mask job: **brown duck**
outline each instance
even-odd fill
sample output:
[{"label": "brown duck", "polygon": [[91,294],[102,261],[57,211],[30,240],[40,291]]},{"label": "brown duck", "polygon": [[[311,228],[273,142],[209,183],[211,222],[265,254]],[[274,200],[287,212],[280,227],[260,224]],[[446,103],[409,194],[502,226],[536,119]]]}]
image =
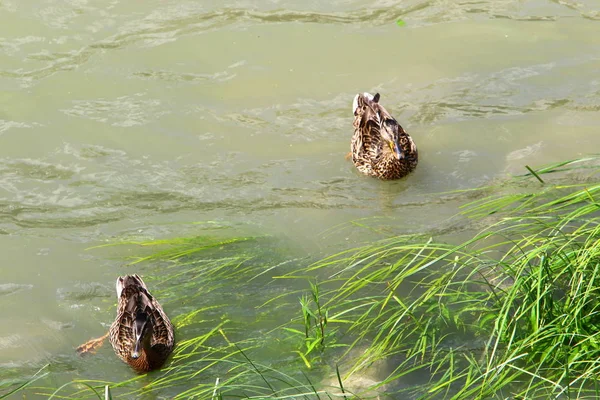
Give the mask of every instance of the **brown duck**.
[{"label": "brown duck", "polygon": [[366,92],[355,96],[353,103],[354,123],[354,133],[351,143],[351,155],[354,164],[361,173],[384,180],[390,180],[402,178],[414,170],[418,162],[418,153],[416,145],[413,140],[383,106],[379,104],[380,97],[379,92],[374,96]]},{"label": "brown duck", "polygon": [[135,370],[141,373],[160,368],[164,363],[172,351],[174,344],[174,329],[169,319],[156,299],[151,295],[142,279],[136,274],[117,278],[116,287],[118,302],[116,319],[112,324],[108,333],[100,338],[91,340],[76,349],[81,354],[95,352],[97,348],[101,346],[107,335],[118,357],[128,364]]}]

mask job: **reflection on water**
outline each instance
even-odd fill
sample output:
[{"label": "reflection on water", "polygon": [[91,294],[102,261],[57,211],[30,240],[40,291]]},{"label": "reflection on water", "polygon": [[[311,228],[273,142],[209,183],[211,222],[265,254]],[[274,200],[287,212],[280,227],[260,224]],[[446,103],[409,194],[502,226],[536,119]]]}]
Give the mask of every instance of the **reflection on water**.
[{"label": "reflection on water", "polygon": [[[31,374],[51,360],[61,372],[57,386],[82,374],[101,379],[118,379],[127,369],[106,375],[114,366],[110,352],[101,353],[93,362],[78,360],[72,348],[105,329],[114,311],[112,281],[123,271],[122,260],[137,250],[85,250],[118,238],[147,239],[196,234],[205,228],[189,222],[205,221],[225,226],[236,235],[267,234],[282,241],[281,265],[300,264],[318,256],[390,234],[429,232],[444,235],[457,228],[453,216],[470,195],[439,193],[485,185],[510,173],[523,173],[525,167],[574,158],[599,147],[600,93],[598,46],[594,32],[600,15],[595,1],[562,2],[505,0],[472,2],[401,1],[269,1],[260,3],[240,0],[226,6],[190,1],[47,1],[1,1],[0,5],[0,224],[1,278],[0,374],[16,378]],[[381,92],[386,106],[418,143],[421,161],[415,172],[399,182],[382,182],[361,176],[344,157],[349,150],[352,131],[351,101],[357,91]],[[239,318],[255,310],[249,300],[240,303]],[[289,317],[289,310],[276,311],[272,326]],[[203,300],[217,304],[219,294],[208,291]],[[290,289],[274,285],[273,294]]]}]

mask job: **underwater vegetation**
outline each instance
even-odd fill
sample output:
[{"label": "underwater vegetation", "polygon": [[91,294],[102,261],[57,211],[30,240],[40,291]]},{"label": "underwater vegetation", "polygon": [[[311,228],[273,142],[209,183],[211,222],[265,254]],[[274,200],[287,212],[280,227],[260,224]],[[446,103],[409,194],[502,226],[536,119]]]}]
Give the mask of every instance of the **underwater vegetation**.
[{"label": "underwater vegetation", "polygon": [[[25,378],[0,382],[0,399],[19,392],[53,398],[105,398],[107,385],[115,398],[152,397],[215,399],[228,398],[274,399],[390,398],[499,399],[597,398],[600,394],[597,377],[600,366],[600,190],[598,158],[592,157],[548,166],[491,186],[455,194],[466,199],[457,216],[464,222],[459,233],[451,231],[432,237],[427,234],[393,236],[312,260],[286,258],[269,237],[218,238],[205,236],[136,243],[143,254],[133,261],[147,267],[144,278],[152,286],[175,326],[177,341],[172,356],[160,371],[114,381],[79,378],[53,387],[51,364]],[[254,313],[244,312],[241,306],[250,300],[241,293],[253,293]],[[219,302],[203,303],[206,293],[219,293]]]}]

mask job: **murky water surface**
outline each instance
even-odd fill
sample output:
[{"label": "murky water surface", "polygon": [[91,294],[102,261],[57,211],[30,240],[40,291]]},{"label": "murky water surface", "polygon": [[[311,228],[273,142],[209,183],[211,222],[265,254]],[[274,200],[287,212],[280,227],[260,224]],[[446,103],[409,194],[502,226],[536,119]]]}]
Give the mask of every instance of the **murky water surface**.
[{"label": "murky water surface", "polygon": [[[108,350],[84,362],[74,354],[73,347],[102,331],[114,313],[113,284],[116,275],[137,270],[123,268],[124,258],[136,249],[85,250],[118,239],[157,239],[202,233],[202,226],[188,223],[206,220],[229,226],[232,235],[267,234],[282,241],[293,256],[315,256],[380,237],[380,233],[349,225],[354,220],[379,217],[397,233],[442,230],[457,211],[457,202],[443,200],[442,192],[481,186],[530,166],[574,158],[600,149],[600,8],[596,0],[368,1],[238,1],[225,3],[189,1],[0,0],[0,309],[0,376],[13,378],[33,372],[48,362],[57,364],[53,386],[78,378],[125,380],[130,372]],[[382,102],[419,144],[420,163],[414,174],[398,182],[382,182],[360,176],[345,158],[352,133],[351,99],[359,91],[381,92]],[[254,310],[252,292],[242,304]],[[217,299],[217,293],[202,299],[204,306]]]}]

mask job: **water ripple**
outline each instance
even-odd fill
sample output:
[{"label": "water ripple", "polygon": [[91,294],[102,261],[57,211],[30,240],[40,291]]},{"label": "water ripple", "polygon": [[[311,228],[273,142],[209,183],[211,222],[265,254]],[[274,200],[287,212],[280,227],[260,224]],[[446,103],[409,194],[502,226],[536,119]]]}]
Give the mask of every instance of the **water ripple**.
[{"label": "water ripple", "polygon": [[0,284],[0,296],[3,296],[16,293],[23,290],[29,290],[33,288],[33,285],[29,284],[4,283],[6,284]]},{"label": "water ripple", "polygon": [[[46,50],[25,54],[23,58],[43,62],[47,65],[40,68],[26,69],[0,70],[0,77],[17,78],[27,87],[33,81],[42,79],[60,71],[73,70],[87,63],[98,52],[125,48],[134,44],[143,47],[158,46],[184,36],[202,33],[232,25],[241,28],[254,24],[300,23],[311,24],[340,24],[360,27],[361,25],[376,26],[391,24],[401,18],[409,20],[412,27],[428,24],[468,19],[475,13],[491,18],[504,18],[531,21],[554,20],[563,16],[562,12],[556,10],[555,15],[523,15],[513,0],[478,2],[474,5],[470,2],[443,2],[443,6],[431,0],[415,0],[401,3],[392,2],[384,7],[371,5],[348,11],[331,12],[299,11],[286,9],[263,11],[253,8],[225,8],[207,11],[202,6],[195,3],[180,4],[176,7],[166,6],[142,17],[135,15],[127,23],[117,24],[107,10],[90,7],[49,6],[38,11],[38,17],[54,28],[64,28],[83,14],[91,14],[108,21],[106,25],[118,27],[116,33],[68,51],[53,52]],[[7,54],[16,55],[24,45],[35,42],[46,42],[47,38],[35,36],[26,36],[10,39],[0,38],[0,48]],[[584,18],[598,19],[600,14],[596,11],[573,5]],[[55,44],[71,39],[80,44],[84,39],[77,37],[52,38],[50,43]],[[184,75],[181,79],[204,79],[204,76]]]},{"label": "water ripple", "polygon": [[36,125],[32,123],[19,122],[15,121],[11,121],[0,119],[0,134],[1,134],[13,128],[30,128],[34,126]]},{"label": "water ripple", "polygon": [[79,302],[91,300],[97,298],[107,298],[113,296],[113,289],[111,287],[95,282],[87,282],[83,283],[77,283],[72,286],[74,287],[66,288],[58,288],[56,294],[58,299],[62,301],[73,302]]},{"label": "water ripple", "polygon": [[113,100],[102,99],[96,100],[74,100],[72,108],[60,110],[67,115],[83,117],[99,122],[116,121],[111,123],[112,126],[127,127],[145,124],[149,122],[151,118],[156,118],[166,113],[160,109],[161,103],[158,99],[148,99],[146,94],[142,93],[136,93],[131,95],[121,96]]},{"label": "water ripple", "polygon": [[[81,162],[92,160],[102,162],[102,171],[89,171],[75,162],[71,164],[53,164],[46,161],[23,160],[0,160],[0,188],[5,189],[0,194],[0,224],[4,230],[23,228],[62,228],[95,226],[119,220],[151,215],[171,213],[187,210],[218,211],[249,214],[256,211],[289,208],[320,209],[366,208],[381,194],[368,191],[361,194],[348,192],[347,188],[353,185],[355,175],[331,178],[323,181],[308,182],[304,179],[286,179],[278,183],[273,178],[281,174],[301,174],[307,170],[303,160],[276,160],[267,162],[254,168],[235,171],[222,170],[222,164],[178,166],[176,162],[154,163],[150,160],[143,161],[129,158],[124,152],[96,146],[81,146],[65,145],[62,156],[70,155]],[[318,165],[314,166],[309,162],[310,168],[323,168]],[[234,155],[230,161],[239,159]]]},{"label": "water ripple", "polygon": [[[598,85],[597,81],[582,79],[579,84],[569,80],[561,81],[555,80],[553,87],[541,87],[531,78],[556,76],[563,70],[580,68],[597,63],[593,56],[528,66],[507,68],[487,74],[471,73],[452,78],[444,78],[420,88],[414,88],[407,94],[420,105],[410,119],[420,124],[430,124],[444,120],[465,120],[486,117],[511,116],[534,112],[544,111],[562,107],[576,110],[600,108],[596,95]],[[437,98],[432,101],[425,98]],[[446,95],[440,96],[440,91]]]}]

